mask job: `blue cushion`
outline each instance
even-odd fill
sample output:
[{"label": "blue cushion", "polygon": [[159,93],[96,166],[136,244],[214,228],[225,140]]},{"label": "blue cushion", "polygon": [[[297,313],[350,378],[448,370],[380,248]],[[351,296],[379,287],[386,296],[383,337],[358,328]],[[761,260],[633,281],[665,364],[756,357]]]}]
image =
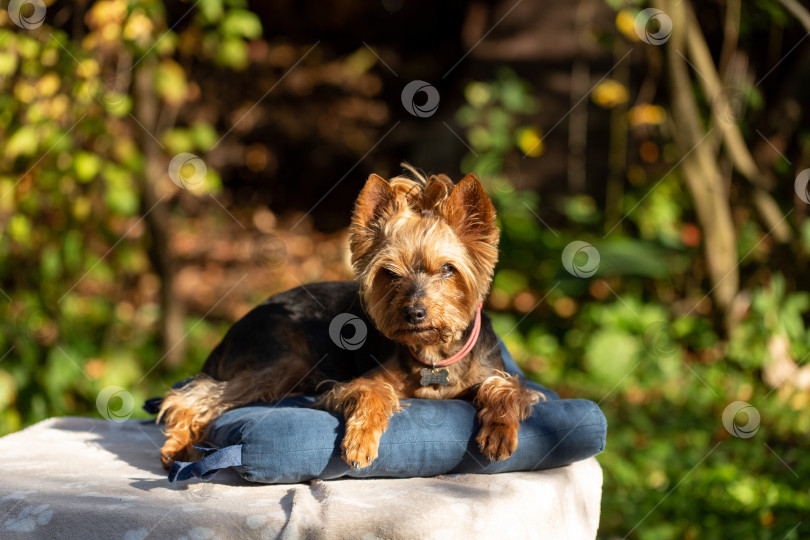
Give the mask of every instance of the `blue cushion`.
[{"label": "blue cushion", "polygon": [[[171,481],[195,477],[208,479],[220,468],[232,467],[246,480],[265,483],[295,483],[316,478],[331,479],[342,477],[400,477],[431,476],[450,473],[493,473],[558,467],[599,454],[605,447],[607,423],[596,403],[581,399],[559,399],[557,394],[528,380],[527,386],[543,391],[549,400],[534,405],[531,417],[520,425],[518,449],[511,457],[501,462],[491,462],[479,452],[475,438],[479,428],[474,407],[469,401],[405,399],[403,410],[394,414],[380,442],[379,457],[368,467],[357,470],[350,468],[341,458],[340,445],[343,435],[343,422],[339,415],[309,408],[316,398],[305,396],[285,399],[275,403],[253,405],[226,412],[212,423],[206,442],[214,450],[198,463],[176,463],[168,476]],[[507,371],[522,375],[506,349],[502,346]]]}]

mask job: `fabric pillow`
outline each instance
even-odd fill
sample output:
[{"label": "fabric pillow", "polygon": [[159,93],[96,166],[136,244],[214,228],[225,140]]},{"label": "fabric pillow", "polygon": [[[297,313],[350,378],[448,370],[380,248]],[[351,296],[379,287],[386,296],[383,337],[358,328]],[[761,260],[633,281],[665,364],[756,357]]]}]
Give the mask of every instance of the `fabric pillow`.
[{"label": "fabric pillow", "polygon": [[[357,470],[350,468],[341,458],[340,445],[343,435],[343,422],[339,415],[309,408],[316,398],[309,396],[294,397],[268,404],[258,404],[227,411],[212,423],[206,441],[208,455],[198,462],[175,463],[169,474],[169,481],[197,478],[210,479],[219,469],[231,467],[246,480],[264,483],[295,483],[316,478],[331,479],[342,477],[410,477],[457,473],[493,473],[543,469],[561,466],[599,454],[605,447],[607,423],[600,409],[591,401],[580,399],[560,399],[555,392],[527,380],[527,386],[542,391],[549,400],[534,405],[531,417],[520,425],[518,449],[511,457],[501,462],[491,462],[479,452],[475,438],[479,427],[476,418],[476,409],[469,401],[405,399],[403,410],[394,414],[380,442],[379,457],[368,467]],[[522,374],[501,342],[507,372]]]}]

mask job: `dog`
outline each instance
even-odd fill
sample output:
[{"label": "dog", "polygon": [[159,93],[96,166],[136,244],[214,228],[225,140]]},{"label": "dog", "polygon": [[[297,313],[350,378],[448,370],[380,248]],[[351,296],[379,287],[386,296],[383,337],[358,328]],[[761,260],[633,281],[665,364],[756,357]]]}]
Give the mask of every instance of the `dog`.
[{"label": "dog", "polygon": [[426,176],[404,163],[407,173],[387,180],[371,173],[356,201],[349,231],[351,258],[355,281],[310,284],[272,296],[233,325],[207,359],[199,375],[183,387],[167,392],[157,419],[165,419],[167,439],[161,450],[161,461],[168,470],[175,461],[187,461],[197,456],[193,446],[204,439],[207,425],[224,411],[256,402],[272,402],[291,395],[319,394],[315,407],[343,415],[346,431],[341,443],[343,460],[354,469],[368,467],[378,456],[379,441],[392,415],[401,409],[400,401],[407,398],[472,400],[481,427],[475,439],[482,454],[491,461],[508,459],[517,448],[519,423],[530,415],[532,405],[546,397],[525,387],[517,376],[505,373],[497,337],[481,307],[489,291],[498,254],[499,231],[494,207],[476,176],[468,173],[457,185],[445,174]]}]

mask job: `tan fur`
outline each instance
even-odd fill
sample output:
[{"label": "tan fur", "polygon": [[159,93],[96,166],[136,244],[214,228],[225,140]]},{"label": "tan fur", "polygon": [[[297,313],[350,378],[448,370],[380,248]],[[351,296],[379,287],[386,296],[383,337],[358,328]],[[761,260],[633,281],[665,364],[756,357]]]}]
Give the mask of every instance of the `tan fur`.
[{"label": "tan fur", "polygon": [[356,468],[365,467],[377,458],[380,438],[387,428],[389,419],[394,412],[401,410],[398,397],[394,386],[381,380],[363,378],[352,381],[346,384],[338,385],[319,400],[318,407],[342,414],[346,420],[344,437],[341,445],[344,461]]},{"label": "tan fur", "polygon": [[[495,223],[495,210],[476,177],[470,173],[456,185],[445,175],[423,176],[407,165],[414,178],[396,177],[386,181],[372,174],[358,197],[349,232],[353,266],[368,313],[379,330],[390,339],[409,346],[427,361],[447,357],[474,315],[476,308],[488,294],[497,257],[499,231]],[[401,280],[391,274],[420,283],[426,291],[426,307],[431,316],[425,332],[415,335],[402,326],[400,311],[409,301],[407,288],[397,286]],[[443,264],[451,264],[457,272],[449,279],[444,279],[437,273]]]},{"label": "tan fur", "polygon": [[307,362],[300,359],[292,359],[282,364],[261,370],[244,372],[227,381],[218,381],[204,374],[199,374],[183,387],[169,391],[164,399],[158,414],[157,421],[165,419],[167,440],[161,450],[161,461],[167,469],[174,461],[193,460],[197,455],[192,447],[204,439],[208,424],[216,417],[228,410],[256,402],[271,402],[292,394],[295,390],[307,384],[306,376],[310,369]]},{"label": "tan fur", "polygon": [[474,404],[479,407],[478,418],[482,426],[476,438],[481,452],[492,460],[501,461],[508,458],[517,449],[519,423],[531,415],[532,405],[546,399],[542,393],[525,388],[521,383],[519,377],[499,371],[498,375],[490,377],[482,383],[474,400]]}]

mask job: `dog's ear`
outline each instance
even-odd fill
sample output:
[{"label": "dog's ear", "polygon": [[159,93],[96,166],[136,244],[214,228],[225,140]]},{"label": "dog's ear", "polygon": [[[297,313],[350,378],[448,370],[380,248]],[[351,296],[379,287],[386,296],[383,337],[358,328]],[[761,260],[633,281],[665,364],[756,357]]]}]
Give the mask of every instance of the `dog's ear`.
[{"label": "dog's ear", "polygon": [[444,209],[445,218],[459,235],[467,233],[474,234],[487,233],[490,229],[495,227],[495,209],[485,192],[480,182],[474,174],[470,173],[463,178],[452,190],[446,202]]},{"label": "dog's ear", "polygon": [[497,260],[497,248],[499,237],[499,231],[495,222],[496,216],[495,208],[486,194],[482,185],[475,175],[471,173],[465,176],[452,190],[443,207],[443,215],[454,231],[457,236],[467,247],[471,254],[477,261],[480,270],[491,272]]},{"label": "dog's ear", "polygon": [[349,232],[350,247],[353,267],[358,274],[364,270],[382,238],[380,231],[379,223],[384,216],[396,207],[396,194],[387,181],[375,174],[371,174],[361,192],[355,205]]},{"label": "dog's ear", "polygon": [[393,207],[396,198],[395,193],[387,181],[378,175],[372,173],[366,182],[356,202],[352,219],[352,223],[354,227],[368,228],[374,223],[378,221],[387,210]]}]

